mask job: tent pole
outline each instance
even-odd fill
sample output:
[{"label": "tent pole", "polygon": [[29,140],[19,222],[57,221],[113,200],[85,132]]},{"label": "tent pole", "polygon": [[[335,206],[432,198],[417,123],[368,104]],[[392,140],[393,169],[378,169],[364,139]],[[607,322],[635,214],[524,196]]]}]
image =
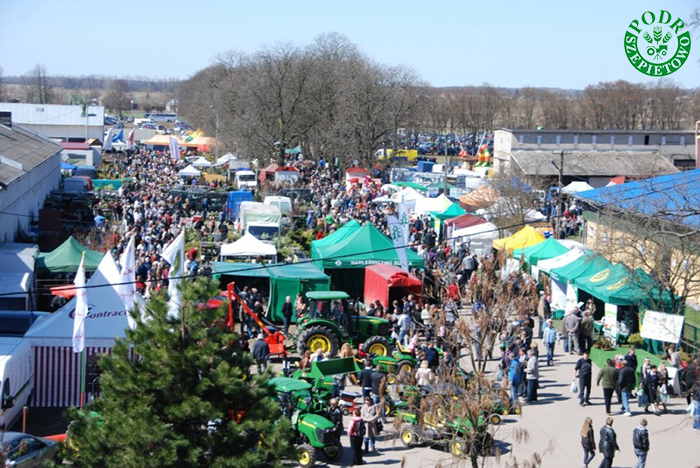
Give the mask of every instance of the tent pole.
[{"label": "tent pole", "polygon": [[85,350],[83,349],[80,356],[80,397],[79,408],[82,409],[84,405],[85,401]]}]

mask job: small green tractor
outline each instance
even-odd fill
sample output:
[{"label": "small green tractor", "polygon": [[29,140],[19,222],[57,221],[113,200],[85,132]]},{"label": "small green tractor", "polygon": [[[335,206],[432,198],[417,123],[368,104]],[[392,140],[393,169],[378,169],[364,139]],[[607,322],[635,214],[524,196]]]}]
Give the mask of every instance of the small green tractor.
[{"label": "small green tractor", "polygon": [[302,468],[314,467],[319,452],[323,453],[328,461],[335,462],[342,456],[342,446],[334,424],[322,414],[318,414],[321,410],[319,402],[312,393],[312,384],[298,379],[284,377],[280,377],[269,380],[276,392],[284,414],[291,419],[292,425],[295,431],[295,442],[298,457],[297,461]]},{"label": "small green tractor", "polygon": [[349,343],[354,346],[363,343],[363,352],[380,356],[386,356],[390,354],[391,344],[387,338],[390,334],[391,326],[387,320],[376,317],[353,315],[348,302],[349,297],[347,293],[338,291],[314,291],[306,293],[309,302],[309,313],[298,322],[297,345],[298,353],[303,354],[307,349],[314,353],[320,350],[324,353],[335,357],[342,343]]}]

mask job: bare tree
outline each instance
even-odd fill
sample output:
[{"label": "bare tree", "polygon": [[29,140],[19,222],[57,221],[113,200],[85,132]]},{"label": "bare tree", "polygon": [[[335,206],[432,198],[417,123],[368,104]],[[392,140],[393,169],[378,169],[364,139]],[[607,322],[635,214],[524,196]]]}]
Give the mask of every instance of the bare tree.
[{"label": "bare tree", "polygon": [[26,87],[26,92],[27,102],[36,102],[44,104],[53,102],[54,96],[54,88],[52,80],[47,75],[46,67],[42,64],[38,64],[23,76],[23,80]]},{"label": "bare tree", "polygon": [[124,79],[116,79],[111,82],[108,91],[103,100],[105,107],[117,113],[121,117],[123,111],[129,109],[132,96],[129,89],[128,84]]},{"label": "bare tree", "polygon": [[2,67],[0,65],[0,102],[4,102],[6,99],[5,95],[4,78],[4,71]]}]

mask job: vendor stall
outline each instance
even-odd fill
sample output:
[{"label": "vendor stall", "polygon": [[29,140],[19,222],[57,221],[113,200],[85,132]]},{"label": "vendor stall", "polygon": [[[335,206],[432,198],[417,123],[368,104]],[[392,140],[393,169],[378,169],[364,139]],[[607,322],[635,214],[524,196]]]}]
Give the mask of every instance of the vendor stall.
[{"label": "vendor stall", "polygon": [[415,276],[406,272],[400,268],[392,265],[380,264],[365,267],[364,303],[368,303],[378,301],[385,307],[390,307],[394,299],[401,299],[411,294],[420,300],[422,296],[422,281]]}]

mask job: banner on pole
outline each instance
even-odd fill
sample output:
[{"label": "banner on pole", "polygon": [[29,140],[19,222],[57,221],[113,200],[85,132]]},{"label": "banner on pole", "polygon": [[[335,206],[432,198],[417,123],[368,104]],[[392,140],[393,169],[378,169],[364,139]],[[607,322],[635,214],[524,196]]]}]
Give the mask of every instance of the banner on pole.
[{"label": "banner on pole", "polygon": [[680,340],[685,316],[669,314],[655,311],[645,311],[641,332],[641,336],[646,339],[657,340],[672,343],[678,343]]}]

